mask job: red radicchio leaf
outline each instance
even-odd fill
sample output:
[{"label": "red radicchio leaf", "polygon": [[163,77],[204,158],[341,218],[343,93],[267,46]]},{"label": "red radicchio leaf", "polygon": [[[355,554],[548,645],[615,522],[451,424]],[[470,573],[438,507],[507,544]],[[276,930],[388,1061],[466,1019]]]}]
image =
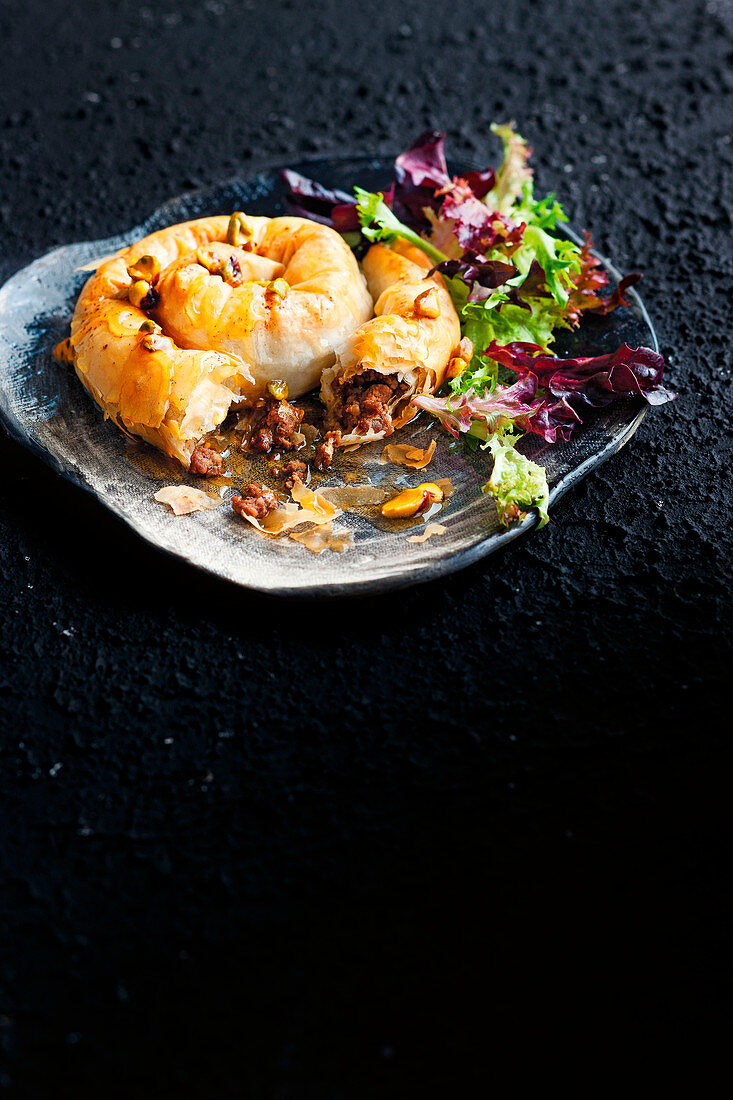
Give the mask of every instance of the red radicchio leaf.
[{"label": "red radicchio leaf", "polygon": [[[472,170],[462,177],[451,178],[448,173],[444,152],[445,134],[437,131],[425,131],[409,150],[397,157],[395,164],[395,181],[394,212],[407,224],[416,229],[428,230],[431,224],[423,212],[428,209],[444,218],[456,218],[462,235],[457,237],[463,248],[478,248],[481,243],[489,249],[498,238],[507,236],[506,231],[497,233],[492,227],[491,212],[480,200],[494,187],[496,179],[494,170],[490,167],[482,171]],[[466,204],[462,210],[456,209],[460,204]]]},{"label": "red radicchio leaf", "polygon": [[539,346],[531,343],[515,342],[501,347],[494,340],[485,354],[495,361],[519,373],[529,371],[536,375],[540,384],[549,390],[554,396],[594,407],[601,407],[610,403],[617,396],[638,395],[651,405],[658,405],[674,399],[676,395],[665,389],[662,383],[664,367],[664,358],[652,349],[641,347],[633,349],[624,343],[613,353],[588,358],[562,359],[544,354]]},{"label": "red radicchio leaf", "polygon": [[[341,234],[361,230],[361,224],[356,209],[356,203],[353,198],[349,203],[334,205],[332,212],[332,227]],[[393,204],[394,190],[394,183],[387,191],[379,192],[387,206],[391,209]]]},{"label": "red radicchio leaf", "polygon": [[422,395],[412,398],[412,404],[429,412],[440,419],[442,425],[455,437],[470,431],[474,424],[484,424],[490,434],[502,428],[509,427],[537,434],[549,443],[556,443],[559,438],[567,441],[576,425],[581,423],[580,416],[563,397],[554,403],[537,396],[538,377],[528,370],[511,386],[498,385],[490,392],[479,396],[473,388],[459,396],[438,397]]},{"label": "red radicchio leaf", "polygon": [[424,213],[425,207],[437,212],[441,203],[440,193],[444,188],[452,186],[452,180],[448,173],[444,151],[445,134],[438,131],[430,130],[421,134],[410,148],[396,158],[394,169],[394,196],[393,209],[397,217],[410,227],[418,231],[429,229],[429,222]]},{"label": "red radicchio leaf", "polygon": [[534,415],[528,425],[530,431],[542,437],[547,443],[556,443],[559,436],[563,441],[568,441],[575,426],[582,423],[581,418],[564,397],[555,402],[543,402],[538,406]]},{"label": "red radicchio leaf", "polygon": [[[546,288],[546,273],[538,261],[534,258],[524,281],[518,286],[511,288],[509,292],[507,302],[531,311],[531,307],[524,299],[528,297],[552,298],[551,294]],[[501,303],[496,310],[500,311],[503,305],[508,303]]]},{"label": "red radicchio leaf", "polygon": [[637,284],[643,277],[641,273],[631,273],[620,280],[612,294],[608,298],[598,299],[598,305],[586,305],[585,309],[595,314],[604,315],[623,304],[627,304],[626,300],[623,296],[627,289]]},{"label": "red radicchio leaf", "polygon": [[472,191],[476,198],[481,199],[494,187],[496,180],[496,175],[494,169],[490,167],[482,171],[473,170],[467,173],[461,179]]},{"label": "red radicchio leaf", "polygon": [[430,271],[431,276],[436,270],[452,279],[459,276],[472,287],[468,301],[482,301],[489,297],[492,290],[504,284],[507,280],[516,276],[519,272],[514,265],[496,261],[487,261],[471,250],[467,250],[461,259],[451,259],[441,262]]},{"label": "red radicchio leaf", "polygon": [[302,216],[331,226],[334,207],[341,205],[353,205],[356,201],[344,191],[332,190],[290,169],[283,169],[280,176],[286,189],[286,199],[293,212],[297,211],[297,216]]},{"label": "red radicchio leaf", "polygon": [[361,227],[356,209],[356,203],[346,204],[339,204],[334,206],[332,211],[331,226],[340,233],[359,231]]},{"label": "red radicchio leaf", "polygon": [[448,173],[444,150],[445,133],[433,130],[429,130],[422,133],[408,150],[397,157],[395,163],[395,175],[398,183],[403,184],[408,177],[413,186],[419,187],[428,186],[434,191],[451,185],[451,178]]},{"label": "red radicchio leaf", "polygon": [[571,279],[573,284],[566,308],[566,316],[571,324],[577,324],[583,311],[587,311],[604,315],[622,304],[626,304],[623,296],[626,290],[640,281],[642,277],[640,273],[632,273],[623,278],[609,297],[601,298],[596,292],[609,283],[608,275],[602,267],[600,259],[592,254],[593,243],[590,233],[586,230],[584,243],[580,251],[581,271]]},{"label": "red radicchio leaf", "polygon": [[489,434],[506,427],[533,432],[549,443],[556,443],[559,437],[567,442],[574,427],[582,422],[579,415],[564,399],[551,403],[537,396],[538,382],[537,376],[527,371],[511,386],[498,385],[487,394],[478,395],[473,388],[461,396],[451,395],[447,397],[417,396],[412,399],[412,404],[429,412],[440,419],[442,425],[455,437],[470,431],[474,424],[485,424]]},{"label": "red radicchio leaf", "polygon": [[470,189],[463,180],[457,180],[452,188],[445,196],[440,212],[443,219],[451,219],[454,223],[453,232],[462,248],[471,250],[478,253],[485,253],[494,248],[501,248],[508,257],[521,243],[524,234],[525,224],[516,225],[508,218],[489,209]]},{"label": "red radicchio leaf", "polygon": [[[360,230],[360,224],[356,210],[356,199],[347,193],[336,189],[330,189],[290,169],[283,169],[280,175],[286,189],[286,200],[291,214],[309,219],[332,227],[342,233]],[[392,201],[392,187],[389,191],[381,193],[386,204],[391,207]]]}]

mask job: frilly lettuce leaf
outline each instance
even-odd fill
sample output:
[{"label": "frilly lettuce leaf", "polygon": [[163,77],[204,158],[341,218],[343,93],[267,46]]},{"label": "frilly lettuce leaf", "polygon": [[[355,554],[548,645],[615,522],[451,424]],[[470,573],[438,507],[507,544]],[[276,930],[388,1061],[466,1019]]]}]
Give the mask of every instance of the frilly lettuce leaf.
[{"label": "frilly lettuce leaf", "polygon": [[518,451],[511,436],[496,434],[489,437],[485,445],[495,459],[491,474],[481,490],[494,497],[500,522],[504,527],[521,518],[531,508],[537,508],[540,528],[548,522],[549,489],[545,470]]},{"label": "frilly lettuce leaf", "polygon": [[520,197],[513,208],[512,215],[514,219],[523,221],[528,225],[532,225],[551,232],[555,230],[558,222],[567,222],[567,217],[554,192],[540,199],[535,199],[533,191],[534,187],[533,180],[529,178],[523,182]]},{"label": "frilly lettuce leaf", "polygon": [[487,392],[480,394],[473,390],[461,395],[451,395],[444,397],[421,395],[413,397],[412,404],[431,413],[439,419],[443,427],[456,437],[463,433],[485,440],[494,432],[515,428],[527,429],[529,421],[536,411],[537,378],[528,373],[510,386],[496,385]]},{"label": "frilly lettuce leaf", "polygon": [[372,242],[382,241],[388,244],[398,237],[406,240],[422,250],[437,265],[446,259],[445,254],[438,250],[416,232],[400,221],[387,205],[381,194],[368,192],[357,187],[353,190],[356,197],[356,208],[363,235]]},{"label": "frilly lettuce leaf", "polygon": [[640,273],[632,273],[622,278],[610,296],[602,298],[598,295],[598,290],[608,285],[609,280],[600,260],[592,251],[593,243],[590,235],[586,229],[584,243],[579,252],[580,269],[573,277],[565,315],[571,324],[577,324],[583,311],[601,314],[607,313],[625,302],[624,294],[628,288],[637,284],[642,277]]},{"label": "frilly lettuce leaf", "polygon": [[550,443],[569,439],[575,427],[583,422],[573,403],[564,396],[538,394],[539,386],[537,376],[527,371],[512,385],[502,385],[489,380],[483,391],[470,390],[463,394],[451,394],[445,397],[420,395],[413,398],[412,402],[416,407],[426,410],[440,420],[442,426],[456,438],[462,433],[473,438],[485,440],[493,433],[511,429],[531,432],[538,435]]},{"label": "frilly lettuce leaf", "polygon": [[484,201],[490,208],[504,214],[512,214],[515,202],[522,194],[525,183],[532,179],[532,170],[527,163],[533,151],[515,130],[513,122],[509,124],[492,124],[491,131],[501,139],[503,148],[503,161],[496,174],[496,184],[486,195]]}]

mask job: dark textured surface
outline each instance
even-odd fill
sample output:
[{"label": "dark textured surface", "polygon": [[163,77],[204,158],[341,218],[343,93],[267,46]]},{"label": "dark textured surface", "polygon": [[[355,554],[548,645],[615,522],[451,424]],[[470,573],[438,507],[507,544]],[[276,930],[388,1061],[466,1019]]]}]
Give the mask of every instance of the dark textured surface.
[{"label": "dark textured surface", "polygon": [[721,761],[729,726],[724,679],[730,662],[729,356],[732,6],[727,0],[659,2],[366,5],[346,15],[343,4],[177,3],[67,6],[6,0],[0,8],[0,276],[58,243],[121,231],[171,195],[276,155],[399,149],[428,123],[449,130],[455,156],[492,150],[489,121],[513,116],[533,146],[540,187],[557,189],[571,216],[621,268],[645,271],[644,291],[680,401],[648,415],[626,450],[565,498],[549,527],[460,575],[401,595],[325,606],[272,604],[197,575],[142,545],[107,514],[9,441],[1,440],[0,535],[3,647],[1,682],[0,914],[2,1086],[32,1096],[348,1097],[414,1093],[447,1065],[455,1082],[470,1051],[499,1064],[508,1033],[530,1047],[554,1027],[570,1046],[583,1031],[682,1029],[722,1020],[725,862],[720,838],[728,786]]}]

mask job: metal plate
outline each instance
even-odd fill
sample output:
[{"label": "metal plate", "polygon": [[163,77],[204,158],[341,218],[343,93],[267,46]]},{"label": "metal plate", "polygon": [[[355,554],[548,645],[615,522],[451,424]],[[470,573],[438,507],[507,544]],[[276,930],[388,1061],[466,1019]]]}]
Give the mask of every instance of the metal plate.
[{"label": "metal plate", "polygon": [[[88,274],[79,268],[157,229],[176,222],[237,209],[271,216],[285,212],[278,165],[269,165],[244,178],[221,183],[169,200],[145,222],[118,237],[60,247],[15,274],[0,291],[0,417],[10,434],[50,463],[60,474],[94,494],[96,498],[151,544],[236,584],[279,595],[340,595],[384,590],[428,580],[460,568],[492,552],[537,524],[534,514],[508,530],[500,528],[492,501],[479,491],[490,470],[490,457],[457,444],[425,414],[389,440],[425,447],[433,437],[438,445],[429,469],[420,473],[378,463],[384,443],[373,444],[334,464],[324,485],[341,485],[346,468],[358,464],[360,479],[390,486],[449,477],[456,490],[436,520],[448,527],[446,533],[417,545],[406,540],[420,528],[392,527],[370,515],[345,513],[336,525],[354,530],[354,550],[314,554],[290,538],[264,538],[226,507],[177,517],[152,498],[163,482],[159,465],[140,456],[145,447],[131,447],[124,435],[101,415],[72,372],[52,359],[52,347],[65,336],[78,294]],[[589,417],[570,442],[549,446],[536,436],[525,437],[520,448],[546,468],[551,491],[551,509],[565,491],[623,446],[637,428],[647,407],[629,398]],[[562,334],[556,344],[559,354],[578,356],[613,351],[621,342],[657,348],[656,336],[642,302],[632,289],[629,304],[602,318],[587,317],[576,332]],[[377,190],[389,180],[392,161],[385,158],[350,157],[311,160],[290,166],[330,186],[351,190],[354,184]],[[620,277],[610,263],[603,261],[614,282]]]}]

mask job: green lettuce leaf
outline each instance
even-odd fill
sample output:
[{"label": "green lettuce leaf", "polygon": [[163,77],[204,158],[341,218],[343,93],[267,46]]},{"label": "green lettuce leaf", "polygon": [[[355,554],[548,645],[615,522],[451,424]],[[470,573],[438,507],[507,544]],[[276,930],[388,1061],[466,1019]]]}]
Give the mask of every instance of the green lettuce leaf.
[{"label": "green lettuce leaf", "polygon": [[446,256],[416,232],[401,222],[386,204],[381,194],[368,192],[355,186],[354,191],[357,200],[356,205],[357,212],[364,236],[372,242],[382,241],[388,244],[398,237],[408,241],[422,250],[436,264],[445,260]]},{"label": "green lettuce leaf", "polygon": [[568,219],[554,192],[541,199],[535,199],[533,192],[533,179],[528,179],[523,184],[520,197],[511,211],[512,220],[550,231],[555,231],[558,222],[566,222]]},{"label": "green lettuce leaf", "polygon": [[522,193],[525,183],[532,179],[532,170],[527,164],[532,151],[525,141],[513,128],[513,124],[498,125],[493,123],[490,130],[502,140],[503,152],[503,161],[496,173],[496,184],[486,195],[483,200],[490,209],[509,216],[513,216],[513,206]]},{"label": "green lettuce leaf", "polygon": [[504,527],[522,518],[528,509],[537,508],[540,528],[548,522],[549,489],[545,470],[522,454],[514,447],[515,439],[510,435],[495,434],[487,440],[485,447],[490,450],[495,462],[491,475],[481,490],[494,497],[500,522]]}]

